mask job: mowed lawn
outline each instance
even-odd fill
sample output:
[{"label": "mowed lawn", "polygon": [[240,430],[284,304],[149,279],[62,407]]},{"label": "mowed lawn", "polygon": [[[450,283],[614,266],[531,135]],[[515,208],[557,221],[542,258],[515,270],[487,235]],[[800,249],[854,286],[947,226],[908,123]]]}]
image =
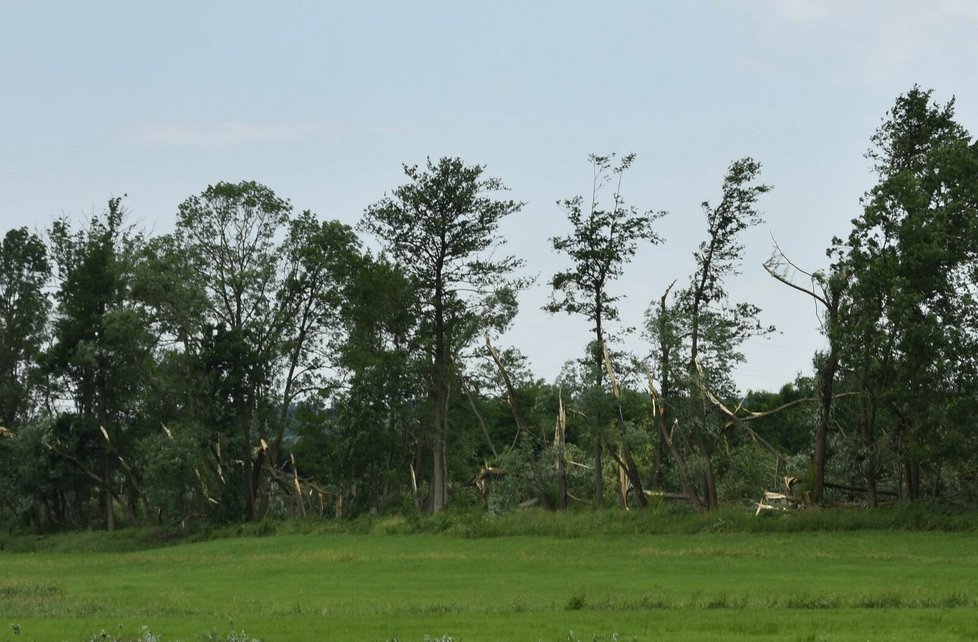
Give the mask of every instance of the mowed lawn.
[{"label": "mowed lawn", "polygon": [[164,642],[203,639],[211,631],[222,641],[232,629],[266,641],[331,640],[419,640],[449,636],[455,640],[592,640],[725,639],[813,640],[978,639],[978,536],[965,533],[863,531],[851,533],[641,535],[558,538],[543,536],[469,538],[435,535],[280,535],[187,543],[130,553],[0,553],[0,640],[88,640],[101,630],[133,640],[144,624]]}]

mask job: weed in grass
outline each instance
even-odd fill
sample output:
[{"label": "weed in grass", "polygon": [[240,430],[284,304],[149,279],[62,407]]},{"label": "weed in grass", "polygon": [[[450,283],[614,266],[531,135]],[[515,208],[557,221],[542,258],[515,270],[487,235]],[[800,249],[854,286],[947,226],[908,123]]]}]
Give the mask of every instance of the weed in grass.
[{"label": "weed in grass", "polygon": [[18,598],[52,598],[60,595],[64,592],[62,587],[51,584],[5,584],[0,584],[0,600]]},{"label": "weed in grass", "polygon": [[[606,638],[602,636],[597,634],[593,634],[588,638],[581,638],[577,637],[573,630],[570,630],[566,638],[565,637],[566,642],[583,642],[588,639],[591,642],[605,642],[606,639],[610,642],[623,642],[624,639],[616,632],[612,633],[610,637]],[[636,638],[630,638],[630,641],[634,641]]]},{"label": "weed in grass", "polygon": [[229,631],[225,634],[221,634],[214,628],[202,638],[208,642],[263,642],[259,639],[250,637],[243,629],[236,631],[234,627],[234,623],[232,618],[228,618]]},{"label": "weed in grass", "polygon": [[[136,636],[126,636],[122,634],[110,634],[104,629],[90,637],[89,642],[161,642],[162,637],[152,632],[147,625],[143,625]],[[122,627],[120,624],[119,628],[121,631]]]},{"label": "weed in grass", "polygon": [[583,609],[586,605],[586,598],[583,591],[579,591],[570,597],[565,607],[566,610],[572,610],[574,611]]},{"label": "weed in grass", "polygon": [[261,642],[261,640],[250,636],[243,630],[236,631],[232,629],[225,634],[221,634],[214,630],[206,634],[203,639],[209,642]]},{"label": "weed in grass", "polygon": [[836,596],[825,594],[792,594],[787,596],[782,600],[769,605],[775,608],[781,607],[792,609],[833,609],[842,606],[841,600]]},{"label": "weed in grass", "polygon": [[940,602],[940,606],[944,608],[956,608],[972,606],[972,601],[965,593],[953,593],[945,596],[943,598]]},{"label": "weed in grass", "polygon": [[854,604],[855,608],[864,608],[868,609],[883,608],[898,608],[904,606],[904,601],[898,593],[892,592],[886,592],[878,594],[872,594],[864,596],[856,600]]}]

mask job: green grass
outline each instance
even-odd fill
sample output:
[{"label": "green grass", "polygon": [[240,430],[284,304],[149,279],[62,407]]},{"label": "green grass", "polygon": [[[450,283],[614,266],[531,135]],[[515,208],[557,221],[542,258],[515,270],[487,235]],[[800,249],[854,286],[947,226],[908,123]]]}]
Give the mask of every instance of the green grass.
[{"label": "green grass", "polygon": [[[8,538],[0,555],[0,640],[88,640],[101,630],[133,640],[144,625],[166,642],[177,640],[224,639],[228,630],[242,631],[262,640],[421,640],[449,635],[455,640],[602,640],[703,639],[745,640],[974,639],[978,636],[978,551],[973,532],[875,530],[782,532],[777,520],[765,524],[769,532],[752,532],[715,516],[698,523],[676,521],[672,533],[631,533],[647,517],[542,516],[501,520],[491,537],[476,537],[470,520],[443,518],[444,522],[375,519],[348,525],[301,522],[195,534],[213,540],[160,545],[158,533],[79,534],[41,538]],[[572,536],[549,534],[575,525]],[[520,526],[533,534],[512,535]]]}]

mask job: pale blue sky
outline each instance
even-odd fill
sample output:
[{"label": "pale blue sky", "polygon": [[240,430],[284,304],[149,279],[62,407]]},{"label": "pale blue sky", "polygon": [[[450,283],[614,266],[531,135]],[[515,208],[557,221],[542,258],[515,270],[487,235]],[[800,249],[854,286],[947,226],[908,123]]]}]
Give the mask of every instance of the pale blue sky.
[{"label": "pale blue sky", "polygon": [[527,207],[505,226],[510,251],[527,259],[527,273],[540,275],[539,284],[523,296],[521,316],[504,341],[525,351],[539,375],[552,380],[565,359],[579,355],[588,338],[584,321],[542,314],[546,278],[563,264],[549,249],[547,237],[567,231],[555,201],[589,190],[588,152],[638,153],[636,166],[626,177],[624,195],[632,204],[671,212],[660,227],[667,244],[642,250],[617,288],[628,296],[621,309],[626,325],[641,325],[645,307],[674,279],[688,279],[692,251],[704,234],[699,202],[716,198],[725,168],[734,159],[749,154],[764,164],[764,180],[776,188],[761,202],[768,224],[750,234],[743,275],[729,289],[735,298],[756,300],[782,334],[747,346],[748,362],[736,375],[743,388],[776,388],[808,368],[811,355],[821,344],[810,302],[772,282],[759,266],[771,249],[770,234],[802,265],[819,268],[832,235],[844,235],[873,179],[863,155],[873,131],[898,94],[918,83],[944,101],[957,95],[959,122],[978,132],[978,0],[732,0],[725,2],[275,2],[57,2],[0,0],[0,227],[45,225],[62,212],[80,217],[102,209],[108,197],[126,192],[132,219],[151,231],[170,231],[178,202],[217,181],[258,180],[291,200],[296,207],[355,224],[364,208],[403,181],[400,165],[449,154],[488,166]]}]

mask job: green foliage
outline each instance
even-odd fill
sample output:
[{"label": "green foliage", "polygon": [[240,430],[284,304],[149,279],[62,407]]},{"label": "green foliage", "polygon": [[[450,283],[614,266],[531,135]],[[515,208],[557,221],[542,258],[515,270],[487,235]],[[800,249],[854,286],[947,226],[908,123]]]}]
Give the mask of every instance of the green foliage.
[{"label": "green foliage", "polygon": [[203,464],[196,442],[177,425],[170,435],[162,431],[141,439],[136,449],[137,457],[133,462],[141,472],[144,488],[151,506],[157,511],[157,519],[164,524],[179,523],[200,510],[199,501],[194,501],[196,488],[199,481],[194,474]]},{"label": "green foliage", "polygon": [[46,249],[41,239],[24,228],[8,230],[0,247],[0,414],[4,426],[12,430],[24,419],[31,416],[36,409],[34,396],[41,383],[38,363],[50,303],[43,290],[51,271]]},{"label": "green foliage", "polygon": [[498,257],[493,254],[503,241],[498,235],[500,220],[521,210],[522,203],[494,198],[492,194],[506,189],[499,179],[483,177],[484,166],[466,166],[460,158],[442,158],[436,163],[429,159],[425,168],[403,166],[409,181],[366,210],[360,228],[379,237],[385,249],[407,276],[416,292],[418,344],[424,355],[422,374],[428,383],[427,404],[430,415],[426,431],[418,437],[431,453],[430,508],[437,513],[447,506],[448,471],[446,454],[450,385],[460,367],[461,351],[483,333],[505,329],[516,313],[515,292],[526,283],[510,276],[523,262],[511,256]]},{"label": "green foliage", "polygon": [[[618,311],[614,304],[622,297],[611,294],[608,289],[612,282],[622,275],[624,267],[636,253],[640,241],[658,245],[662,240],[654,230],[653,225],[665,212],[642,211],[626,204],[621,193],[622,176],[635,160],[635,154],[625,155],[617,165],[613,164],[615,155],[601,156],[590,154],[589,158],[594,174],[590,203],[585,204],[584,197],[576,196],[559,202],[573,228],[569,235],[549,239],[555,251],[565,253],[573,262],[573,267],[551,277],[552,300],[544,309],[552,313],[563,312],[582,315],[593,324],[597,342],[603,340],[602,328],[606,322],[618,319]],[[616,181],[611,205],[607,209],[600,207],[599,194],[610,181]]]},{"label": "green foliage", "polygon": [[669,303],[670,286],[662,296],[658,307],[649,308],[646,330],[655,347],[656,368],[668,417],[664,420],[679,427],[670,452],[677,461],[674,470],[687,497],[695,495],[692,480],[700,475],[694,469],[702,465],[703,498],[696,497],[707,509],[716,509],[719,500],[713,456],[725,434],[728,419],[717,406],[716,400],[735,396],[737,392],[731,377],[733,366],[744,360],[739,348],[748,338],[773,332],[773,327],[764,327],[759,320],[760,308],[748,302],[731,303],[725,282],[738,272],[743,250],[740,235],[748,228],[762,222],[756,201],[771,188],[758,182],[761,165],[747,156],[731,164],[723,181],[722,196],[718,204],[702,203],[707,225],[707,236],[694,253],[696,268],[688,286],[677,291]]},{"label": "green foliage", "polygon": [[[901,478],[909,498],[920,498],[925,491],[927,474],[949,464],[971,467],[970,450],[948,447],[973,433],[978,316],[974,299],[974,276],[978,271],[975,248],[978,243],[978,189],[973,178],[978,170],[978,152],[967,131],[954,120],[954,101],[942,106],[932,102],[932,93],[916,87],[900,97],[873,138],[874,147],[869,151],[880,181],[864,198],[864,209],[846,240],[836,239],[831,253],[837,262],[833,269],[848,276],[839,312],[839,337],[843,382],[859,396],[853,414],[853,476],[870,487],[870,503],[876,503],[876,485],[890,477]],[[958,414],[966,406],[973,410]],[[904,470],[893,475],[896,466]]]},{"label": "green foliage", "polygon": [[743,406],[752,412],[759,413],[774,410],[793,403],[797,404],[751,423],[751,429],[787,456],[810,452],[813,428],[818,420],[818,408],[815,402],[815,383],[811,378],[800,377],[794,382],[784,384],[777,393],[750,391],[744,399]]},{"label": "green foliage", "polygon": [[773,490],[780,492],[783,486],[778,477],[780,470],[776,457],[756,442],[748,441],[723,452],[723,456],[719,457],[717,474],[719,478],[717,492],[721,501],[744,505],[751,505],[759,500],[764,491]]},{"label": "green foliage", "polygon": [[[695,509],[750,502],[786,474],[799,475],[819,500],[877,504],[889,500],[978,502],[978,181],[978,147],[955,116],[954,101],[941,105],[917,86],[899,98],[878,129],[868,154],[879,177],[849,235],[834,241],[830,269],[812,274],[811,296],[823,305],[830,351],[815,358],[816,377],[788,383],[776,393],[739,393],[731,377],[745,339],[769,332],[753,303],[737,301],[727,287],[740,268],[744,231],[760,222],[760,163],[745,157],[729,165],[718,201],[702,203],[707,228],[688,282],[668,289],[648,313],[647,328],[655,350],[651,383],[660,385],[655,414],[644,391],[646,364],[617,353],[608,356],[616,381],[609,396],[604,358],[622,295],[612,290],[642,243],[657,244],[656,213],[626,205],[620,185],[635,156],[589,156],[594,173],[590,200],[577,196],[560,202],[572,229],[549,241],[571,264],[551,277],[549,311],[583,315],[594,325],[587,359],[570,363],[554,386],[537,379],[514,347],[479,362],[481,336],[505,330],[516,314],[522,260],[501,254],[500,222],[522,209],[483,168],[451,157],[404,169],[407,182],[367,209],[359,229],[377,236],[383,251],[371,255],[350,226],[294,211],[290,202],[256,182],[218,183],[179,204],[176,232],[148,239],[127,226],[120,197],[79,228],[63,217],[49,226],[47,242],[24,228],[8,231],[0,250],[0,528],[44,532],[157,524],[204,538],[196,523],[227,524],[294,515],[378,516],[379,522],[347,527],[403,532],[497,533],[531,518],[517,507],[535,499],[541,507],[600,507],[624,494],[630,507],[646,508],[645,481],[660,491],[680,489]],[[676,528],[792,528],[829,518],[768,516],[754,521],[722,511],[709,523]],[[602,516],[530,526],[548,531],[659,528],[639,521],[610,527]],[[667,524],[690,510],[667,505],[675,493],[652,493],[652,512]],[[415,514],[446,509],[449,490],[459,510],[427,523]],[[486,491],[470,481],[481,468],[492,470]],[[865,605],[885,606],[894,600],[876,594]],[[833,484],[819,497],[824,472]],[[559,407],[567,416],[554,431]],[[715,595],[709,604],[733,603]],[[599,197],[611,185],[609,204]]]}]

